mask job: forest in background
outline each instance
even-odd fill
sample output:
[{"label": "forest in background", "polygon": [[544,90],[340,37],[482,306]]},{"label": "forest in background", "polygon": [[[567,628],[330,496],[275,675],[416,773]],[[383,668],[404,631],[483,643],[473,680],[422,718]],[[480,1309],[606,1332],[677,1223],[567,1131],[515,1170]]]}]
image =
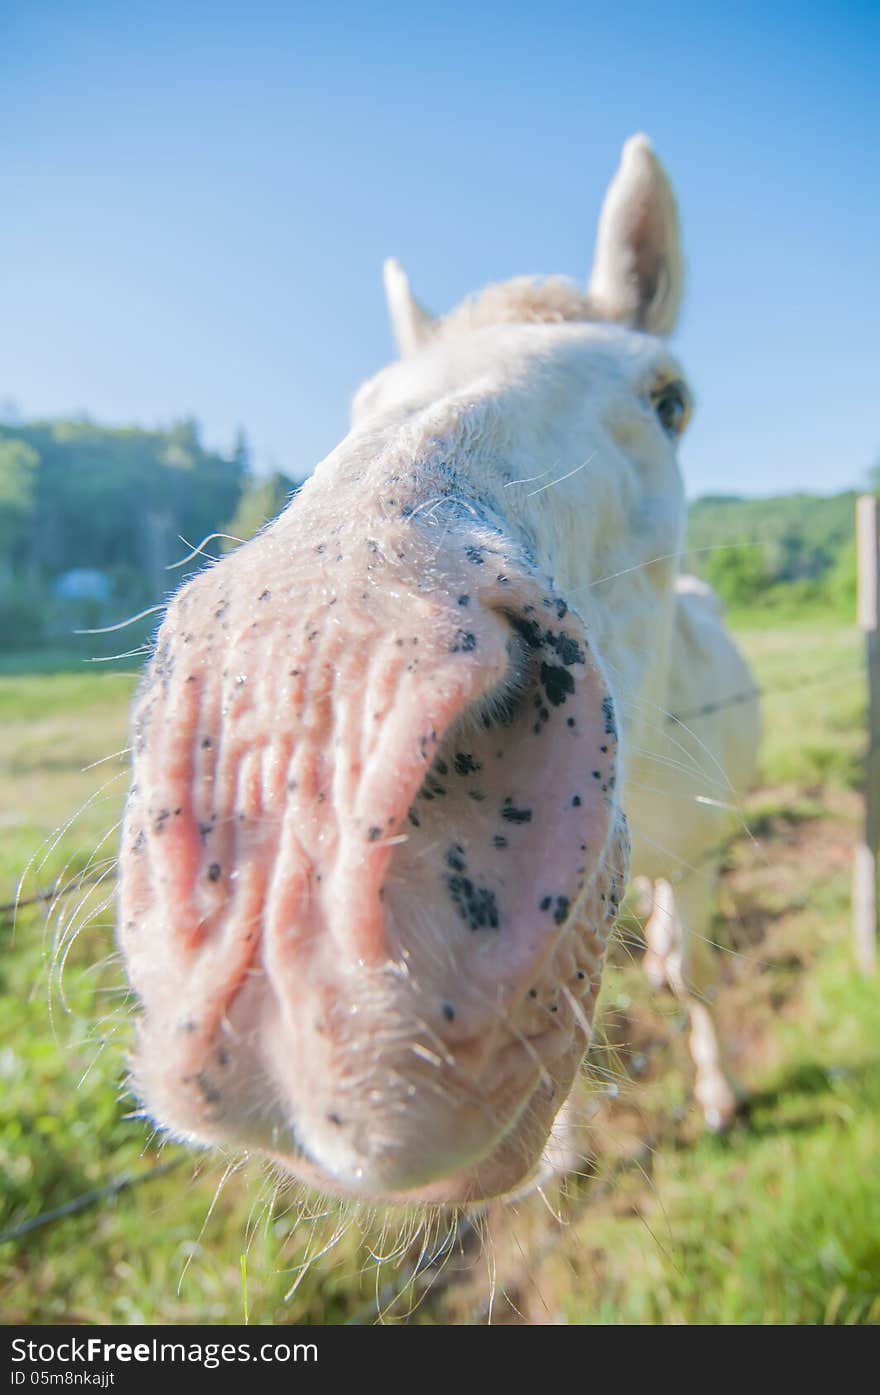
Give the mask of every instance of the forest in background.
[{"label": "forest in background", "polygon": [[[74,629],[107,625],[156,603],[177,585],[179,573],[168,569],[208,535],[219,531],[244,540],[281,509],[297,484],[288,474],[256,475],[243,433],[226,454],[205,448],[196,421],[187,418],[165,430],[104,426],[82,419],[0,425],[0,651],[6,654],[50,648],[105,654],[143,642],[154,626],[146,622],[123,644],[74,637]],[[850,617],[855,605],[854,490],[827,496],[800,494],[765,499],[707,496],[690,505],[685,565],[709,581],[731,609],[790,616],[801,609]],[[880,488],[879,468],[868,487]],[[235,545],[229,540],[219,539],[218,549]]]},{"label": "forest in background", "polygon": [[[86,418],[0,426],[0,653],[46,648],[113,653],[121,647],[94,639],[77,641],[74,629],[107,625],[157,603],[179,584],[180,572],[172,569],[207,536],[220,531],[245,540],[282,508],[296,483],[282,473],[258,477],[254,474],[246,438],[241,433],[227,454],[211,450],[202,443],[197,422],[188,418],[164,430],[100,426]],[[126,649],[142,641],[154,627],[154,621],[126,631]],[[218,539],[218,548],[235,545],[229,540]]]}]

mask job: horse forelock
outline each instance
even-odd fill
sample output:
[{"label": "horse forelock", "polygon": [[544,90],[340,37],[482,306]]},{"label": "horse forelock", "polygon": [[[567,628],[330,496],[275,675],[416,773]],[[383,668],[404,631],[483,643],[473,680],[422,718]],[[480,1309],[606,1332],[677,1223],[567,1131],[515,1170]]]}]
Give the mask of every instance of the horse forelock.
[{"label": "horse forelock", "polygon": [[568,277],[520,276],[504,282],[492,284],[465,300],[437,323],[436,330],[438,337],[451,337],[473,330],[504,323],[558,323],[568,321],[593,321],[601,318],[593,301]]}]

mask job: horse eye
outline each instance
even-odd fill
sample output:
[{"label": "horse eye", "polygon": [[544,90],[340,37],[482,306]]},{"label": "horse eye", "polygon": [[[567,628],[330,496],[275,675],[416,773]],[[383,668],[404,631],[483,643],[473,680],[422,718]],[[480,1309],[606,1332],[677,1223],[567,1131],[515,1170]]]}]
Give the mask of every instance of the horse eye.
[{"label": "horse eye", "polygon": [[654,397],[654,407],[659,421],[664,431],[671,435],[679,435],[683,430],[687,420],[689,409],[689,401],[686,388],[681,382],[675,381],[664,386]]}]

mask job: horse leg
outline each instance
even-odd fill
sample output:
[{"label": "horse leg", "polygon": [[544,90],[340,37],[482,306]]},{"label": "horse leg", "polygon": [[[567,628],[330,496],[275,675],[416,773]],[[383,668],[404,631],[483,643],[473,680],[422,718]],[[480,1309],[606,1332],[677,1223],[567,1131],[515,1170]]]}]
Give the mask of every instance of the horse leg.
[{"label": "horse leg", "polygon": [[676,975],[680,978],[681,942],[681,927],[678,919],[672,886],[665,878],[659,878],[654,882],[645,877],[635,878],[636,911],[644,920],[643,932],[646,948],[642,964],[651,989],[659,991],[666,986],[673,988]]},{"label": "horse leg", "polygon": [[710,1001],[719,980],[719,957],[712,950],[708,934],[717,888],[717,875],[702,873],[683,880],[674,890],[670,882],[661,878],[655,882],[653,910],[644,930],[648,948],[646,970],[651,978],[667,982],[687,1011],[690,1024],[690,1050],[696,1073],[695,1095],[710,1131],[719,1132],[730,1126],[737,1109],[737,1095],[727,1064]]}]

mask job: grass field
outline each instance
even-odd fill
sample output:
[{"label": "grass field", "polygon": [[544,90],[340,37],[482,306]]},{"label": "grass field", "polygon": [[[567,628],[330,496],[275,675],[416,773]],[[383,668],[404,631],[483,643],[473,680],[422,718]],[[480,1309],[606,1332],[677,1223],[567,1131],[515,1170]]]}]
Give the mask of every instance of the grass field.
[{"label": "grass field", "polygon": [[[260,1164],[164,1147],[132,1110],[123,1082],[129,1019],[120,971],[113,957],[111,881],[65,897],[48,921],[40,904],[4,916],[0,936],[0,1231],[16,1228],[93,1190],[101,1193],[90,1206],[0,1244],[0,1315],[5,1322],[268,1322],[423,1321],[515,1321],[542,1323],[662,1322],[877,1323],[880,1309],[880,978],[867,982],[853,972],[848,907],[850,853],[859,813],[858,787],[864,701],[858,634],[830,621],[759,627],[738,616],[740,637],[768,694],[760,787],[747,801],[745,822],[727,857],[717,935],[725,950],[719,1010],[750,1105],[727,1138],[703,1136],[690,1101],[686,1040],[676,1003],[649,995],[635,954],[621,937],[603,991],[586,1174],[555,1194],[489,1210],[480,1220],[483,1246],[464,1228],[444,1259],[405,1285],[422,1245],[363,1216],[342,1217],[281,1188]],[[21,872],[32,858],[23,894],[83,877],[109,877],[125,778],[124,756],[82,769],[123,748],[131,676],[90,672],[0,676],[0,902],[12,901]]]}]

